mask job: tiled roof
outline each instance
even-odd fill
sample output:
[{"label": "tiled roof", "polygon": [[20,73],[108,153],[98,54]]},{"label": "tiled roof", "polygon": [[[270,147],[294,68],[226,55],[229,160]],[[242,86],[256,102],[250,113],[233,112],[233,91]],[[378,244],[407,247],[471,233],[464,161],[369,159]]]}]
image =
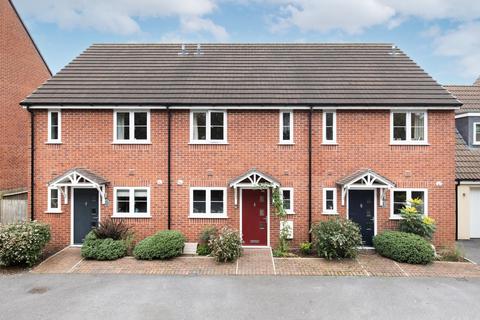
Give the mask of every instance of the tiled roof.
[{"label": "tiled roof", "polygon": [[384,182],[393,186],[395,186],[395,182],[394,182],[387,178],[377,173],[371,169],[367,168],[363,168],[356,171],[344,177],[337,181],[337,184],[342,186],[355,182],[364,176],[370,173],[371,174],[383,180]]},{"label": "tiled roof", "polygon": [[180,44],[95,44],[90,47],[24,101],[22,105],[156,105],[160,106],[225,105],[233,106],[312,105],[360,107],[413,106],[448,107],[459,106],[459,102],[404,53],[398,49],[392,54],[392,44],[202,44],[202,55],[194,54],[197,45],[186,45],[189,55],[179,55]]},{"label": "tiled roof", "polygon": [[83,176],[93,182],[99,185],[103,185],[108,183],[108,180],[94,173],[89,170],[82,168],[72,168],[63,173],[50,181],[49,184],[53,183],[55,181],[60,180],[66,177],[75,172]]},{"label": "tiled roof", "polygon": [[480,112],[480,79],[476,81],[474,85],[449,85],[444,87],[453,94],[463,105],[460,109],[456,111],[457,113]]},{"label": "tiled roof", "polygon": [[457,130],[456,160],[456,178],[460,180],[480,180],[480,150],[471,148],[469,148],[462,137]]}]

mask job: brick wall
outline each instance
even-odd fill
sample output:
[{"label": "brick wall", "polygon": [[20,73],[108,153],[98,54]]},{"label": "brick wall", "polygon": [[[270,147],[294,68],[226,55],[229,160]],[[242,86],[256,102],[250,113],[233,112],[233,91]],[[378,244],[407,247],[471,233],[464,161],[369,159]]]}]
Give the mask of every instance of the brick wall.
[{"label": "brick wall", "polygon": [[28,112],[19,107],[19,102],[51,76],[10,4],[8,0],[0,0],[0,7],[0,125],[0,190],[26,188],[28,183],[29,157],[29,146],[30,118]]},{"label": "brick wall", "polygon": [[[172,115],[172,228],[182,231],[190,241],[196,241],[199,233],[206,225],[230,225],[238,230],[240,209],[234,206],[233,189],[228,188],[227,203],[228,219],[189,219],[189,187],[215,186],[226,187],[229,181],[254,167],[276,178],[283,186],[294,188],[294,214],[288,217],[294,221],[295,245],[308,239],[308,111],[296,111],[294,115],[294,145],[279,145],[279,111],[228,111],[228,145],[189,145],[189,112],[176,110]],[[399,188],[428,188],[429,215],[437,220],[438,228],[435,238],[436,244],[451,244],[455,236],[454,153],[455,143],[453,111],[432,111],[428,113],[430,146],[390,146],[390,115],[389,111],[337,111],[337,146],[321,145],[322,112],[313,112],[313,222],[328,218],[322,213],[322,187],[336,187],[336,181],[360,168],[370,168],[396,182]],[[51,224],[53,229],[52,249],[58,249],[70,243],[70,199],[68,205],[62,205],[63,212],[59,214],[45,213],[47,206],[47,182],[72,167],[85,167],[108,179],[107,197],[111,202],[113,186],[151,186],[151,219],[127,219],[133,226],[139,239],[167,227],[167,116],[165,111],[151,111],[151,145],[113,145],[113,114],[111,110],[96,111],[64,110],[62,114],[62,145],[47,145],[47,111],[36,111],[36,164],[36,217]],[[386,209],[377,207],[378,231],[394,227],[396,222],[390,220],[390,200],[388,196]],[[271,216],[271,245],[276,247],[280,221]],[[106,206],[101,205],[101,218],[112,215],[113,202]],[[345,217],[347,208],[341,205],[341,190],[337,189],[338,212]],[[436,186],[436,181],[442,181],[443,187]],[[157,180],[162,180],[163,184],[157,184]]]}]

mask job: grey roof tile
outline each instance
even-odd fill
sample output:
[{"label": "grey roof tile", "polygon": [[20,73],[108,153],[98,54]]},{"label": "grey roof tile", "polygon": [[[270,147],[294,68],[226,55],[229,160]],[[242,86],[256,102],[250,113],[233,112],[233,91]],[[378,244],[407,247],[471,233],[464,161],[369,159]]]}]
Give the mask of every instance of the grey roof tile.
[{"label": "grey roof tile", "polygon": [[456,178],[460,180],[480,180],[480,150],[478,149],[469,148],[462,137],[457,130],[456,159]]},{"label": "grey roof tile", "polygon": [[448,85],[444,87],[459,100],[463,104],[461,108],[455,112],[459,114],[471,112],[480,112],[480,79],[473,85]]},{"label": "grey roof tile", "polygon": [[90,47],[24,101],[24,105],[40,104],[82,105],[86,104],[129,105],[268,105],[342,105],[355,107],[372,106],[406,105],[454,106],[460,103],[455,99],[402,51],[397,50],[397,54],[391,55],[391,44],[202,44],[203,55],[194,55],[196,45],[186,45],[189,55],[179,56],[180,44],[97,44]]}]

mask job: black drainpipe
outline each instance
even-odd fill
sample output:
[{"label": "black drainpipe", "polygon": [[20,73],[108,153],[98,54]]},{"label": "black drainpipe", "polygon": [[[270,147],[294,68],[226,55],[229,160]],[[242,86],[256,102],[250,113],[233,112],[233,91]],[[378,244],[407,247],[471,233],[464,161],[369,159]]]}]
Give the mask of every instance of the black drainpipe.
[{"label": "black drainpipe", "polygon": [[169,107],[167,105],[167,115],[168,119],[167,130],[167,185],[168,189],[167,193],[168,201],[168,230],[172,229],[171,228],[171,111]]},{"label": "black drainpipe", "polygon": [[458,240],[458,187],[460,182],[461,181],[457,180],[455,182],[455,240]]},{"label": "black drainpipe", "polygon": [[27,106],[27,111],[30,112],[31,120],[31,129],[30,127],[31,133],[30,131],[31,139],[30,143],[31,145],[31,161],[30,165],[31,181],[30,180],[31,185],[30,196],[31,216],[31,220],[33,221],[35,220],[34,199],[34,154],[35,156],[34,149],[34,114],[32,110],[30,110]]},{"label": "black drainpipe", "polygon": [[312,115],[313,111],[312,107],[310,107],[308,119],[308,127],[309,132],[308,143],[308,218],[309,238],[309,242],[313,241],[312,240],[312,236],[310,230],[312,223]]}]

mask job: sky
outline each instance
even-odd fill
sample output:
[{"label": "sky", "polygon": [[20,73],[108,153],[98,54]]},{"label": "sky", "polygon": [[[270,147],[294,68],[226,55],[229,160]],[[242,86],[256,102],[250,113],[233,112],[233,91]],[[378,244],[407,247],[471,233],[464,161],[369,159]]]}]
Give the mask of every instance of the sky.
[{"label": "sky", "polygon": [[475,0],[253,0],[45,0],[12,0],[54,74],[93,43],[226,43],[239,42],[262,43],[282,42],[293,43],[320,42],[336,43],[355,42],[370,42],[393,43],[398,46],[441,84],[472,84],[480,75],[480,1]]}]

